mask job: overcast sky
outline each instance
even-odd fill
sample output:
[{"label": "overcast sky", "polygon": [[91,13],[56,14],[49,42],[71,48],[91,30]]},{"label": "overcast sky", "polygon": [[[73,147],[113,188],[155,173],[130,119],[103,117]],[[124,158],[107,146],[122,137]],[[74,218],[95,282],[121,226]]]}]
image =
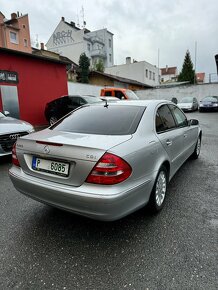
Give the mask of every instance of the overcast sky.
[{"label": "overcast sky", "polygon": [[[66,21],[73,21],[77,23],[79,18],[81,24],[82,22],[81,8],[84,7],[84,18],[86,22],[86,26],[90,31],[105,28],[114,34],[114,58],[115,64],[120,64],[125,63],[125,59],[128,55],[133,59],[140,61],[144,60],[154,65],[158,66],[158,49],[159,51],[159,67],[174,66],[181,70],[186,50],[189,49],[194,65],[196,56],[196,72],[216,73],[216,68],[214,55],[218,53],[218,0],[124,0],[39,0],[35,1],[25,0],[0,0],[0,10],[8,20],[12,12],[20,12],[24,14],[28,13],[30,25],[31,37],[35,42],[37,34],[40,42],[47,42],[49,38],[58,24],[63,15]],[[195,55],[195,46],[198,52]]]}]

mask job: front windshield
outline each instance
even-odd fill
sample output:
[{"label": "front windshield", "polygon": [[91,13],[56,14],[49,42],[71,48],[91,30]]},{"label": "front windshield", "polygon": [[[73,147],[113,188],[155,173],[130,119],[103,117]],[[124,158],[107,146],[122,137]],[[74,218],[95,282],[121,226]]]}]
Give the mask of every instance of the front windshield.
[{"label": "front windshield", "polygon": [[130,90],[126,90],[126,93],[128,97],[128,99],[133,100],[138,100],[139,98],[134,92]]},{"label": "front windshield", "polygon": [[217,102],[218,101],[218,97],[214,96],[209,97],[211,96],[207,97],[206,97],[201,101],[213,102]]},{"label": "front windshield", "polygon": [[193,102],[193,98],[191,97],[186,97],[182,99],[181,102],[182,103],[192,103]]}]

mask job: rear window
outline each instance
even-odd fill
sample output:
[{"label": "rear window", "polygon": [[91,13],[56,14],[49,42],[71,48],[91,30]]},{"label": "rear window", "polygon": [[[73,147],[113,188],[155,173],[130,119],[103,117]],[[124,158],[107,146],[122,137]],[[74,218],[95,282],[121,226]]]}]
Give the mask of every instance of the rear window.
[{"label": "rear window", "polygon": [[139,99],[137,95],[132,91],[130,90],[126,90],[126,93],[128,97],[128,99],[133,100],[138,100]]},{"label": "rear window", "polygon": [[99,98],[94,96],[82,96],[83,100],[84,98],[86,102],[90,104],[93,103],[99,102],[103,101]]},{"label": "rear window", "polygon": [[66,117],[67,118],[62,119],[50,128],[50,129],[59,131],[63,131],[75,133],[91,134],[104,135],[124,135],[133,134],[136,130],[143,114],[145,107],[137,106],[122,106],[118,105],[114,106],[110,105],[106,108],[104,105],[100,106],[96,106],[85,106],[76,110]]}]

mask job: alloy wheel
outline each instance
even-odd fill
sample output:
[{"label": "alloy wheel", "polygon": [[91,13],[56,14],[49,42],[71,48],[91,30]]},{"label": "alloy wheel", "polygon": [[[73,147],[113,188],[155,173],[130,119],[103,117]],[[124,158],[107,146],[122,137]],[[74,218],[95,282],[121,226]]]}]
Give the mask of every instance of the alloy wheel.
[{"label": "alloy wheel", "polygon": [[167,185],[167,180],[166,175],[164,171],[160,171],[160,172],[157,179],[156,183],[155,194],[155,198],[156,204],[160,207],[162,204],[165,198]]}]

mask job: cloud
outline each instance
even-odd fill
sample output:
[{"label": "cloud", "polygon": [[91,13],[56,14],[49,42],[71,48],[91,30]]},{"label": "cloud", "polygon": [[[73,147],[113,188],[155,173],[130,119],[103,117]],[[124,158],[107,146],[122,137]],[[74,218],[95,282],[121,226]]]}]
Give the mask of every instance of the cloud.
[{"label": "cloud", "polygon": [[160,0],[147,1],[141,0],[82,0],[72,1],[66,0],[60,1],[54,0],[47,1],[37,0],[37,5],[35,1],[23,0],[18,1],[13,0],[1,2],[1,11],[9,18],[11,13],[18,11],[29,14],[29,18],[32,38],[35,38],[37,33],[40,41],[47,42],[63,15],[67,21],[73,21],[77,23],[78,18],[82,21],[81,9],[83,4],[84,10],[84,16],[87,24],[87,28],[91,30],[106,28],[114,34],[114,57],[116,64],[124,63],[127,55],[137,60],[145,60],[153,64],[157,65],[159,48],[159,54],[160,68],[166,65],[171,66],[176,66],[181,69],[186,51],[188,48],[191,54],[193,63],[195,58],[195,42],[197,42],[197,71],[203,71],[207,73],[212,73],[216,71],[214,55],[218,53],[218,40],[217,35],[218,31],[217,22],[218,9],[217,0],[212,0],[208,1],[202,0],[194,1],[196,0],[170,0],[166,1]]}]

